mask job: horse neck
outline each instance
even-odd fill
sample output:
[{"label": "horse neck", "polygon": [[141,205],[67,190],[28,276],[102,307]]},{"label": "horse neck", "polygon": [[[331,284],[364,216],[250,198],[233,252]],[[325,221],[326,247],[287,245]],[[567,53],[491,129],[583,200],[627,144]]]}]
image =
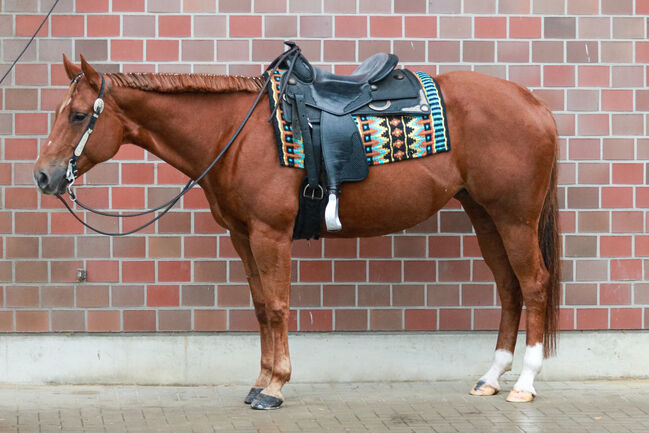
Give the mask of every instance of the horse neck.
[{"label": "horse neck", "polygon": [[143,148],[182,172],[191,178],[196,178],[200,174],[223,147],[243,117],[251,102],[251,94],[243,92],[215,93],[204,94],[192,93],[158,93],[118,87],[112,95],[122,111],[123,121],[125,128],[123,143],[131,143]]}]

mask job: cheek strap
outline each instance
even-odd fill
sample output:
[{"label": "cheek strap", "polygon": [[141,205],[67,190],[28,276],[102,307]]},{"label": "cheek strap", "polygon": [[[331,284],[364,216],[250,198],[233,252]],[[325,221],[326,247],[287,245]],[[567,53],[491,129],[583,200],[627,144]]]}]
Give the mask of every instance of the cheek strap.
[{"label": "cheek strap", "polygon": [[[94,129],[97,119],[104,109],[104,103],[103,98],[105,87],[105,80],[103,74],[100,75],[102,81],[98,97],[95,101],[93,107],[93,113],[89,123],[77,144],[75,147],[73,154],[69,161],[66,173],[66,178],[69,182],[68,187],[68,191],[73,201],[76,197],[70,188],[74,183],[78,174],[77,161],[81,155]],[[76,81],[78,77],[77,77],[72,81]]]}]

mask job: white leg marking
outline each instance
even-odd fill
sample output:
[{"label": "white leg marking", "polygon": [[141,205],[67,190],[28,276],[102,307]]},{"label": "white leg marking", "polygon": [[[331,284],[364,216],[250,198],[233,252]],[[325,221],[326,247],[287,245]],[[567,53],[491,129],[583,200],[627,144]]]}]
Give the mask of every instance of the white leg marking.
[{"label": "white leg marking", "polygon": [[49,142],[48,140],[47,147],[51,146],[52,142],[51,139]]},{"label": "white leg marking", "polygon": [[533,385],[535,377],[542,370],[543,354],[543,343],[538,343],[533,346],[527,346],[524,358],[523,368],[518,380],[514,386],[514,390],[531,392],[533,395],[537,395]]},{"label": "white leg marking", "polygon": [[504,372],[511,370],[513,359],[513,353],[503,349],[499,349],[495,351],[493,364],[487,372],[479,379],[478,383],[483,382],[491,386],[497,390],[501,390],[498,381]]}]

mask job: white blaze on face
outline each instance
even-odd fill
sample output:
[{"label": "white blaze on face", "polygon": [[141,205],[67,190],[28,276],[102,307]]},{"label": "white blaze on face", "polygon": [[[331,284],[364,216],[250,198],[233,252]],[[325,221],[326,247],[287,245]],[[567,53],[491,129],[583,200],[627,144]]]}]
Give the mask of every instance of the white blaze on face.
[{"label": "white blaze on face", "polygon": [[70,87],[60,107],[59,108],[58,113],[60,114],[66,106],[70,104],[72,95],[73,88],[75,83],[73,83]]},{"label": "white blaze on face", "polygon": [[514,390],[531,392],[533,395],[537,395],[533,385],[536,375],[541,372],[543,360],[543,343],[538,343],[533,346],[527,346],[524,358],[523,368],[520,377],[514,386]]},{"label": "white blaze on face", "polygon": [[59,114],[61,113],[66,106],[70,104],[71,100],[71,97],[68,96],[63,102],[60,107],[59,110]]},{"label": "white blaze on face", "polygon": [[495,351],[493,364],[489,370],[478,382],[484,382],[489,385],[498,390],[500,389],[499,383],[498,381],[504,372],[511,370],[513,359],[513,353],[503,349],[499,349]]}]

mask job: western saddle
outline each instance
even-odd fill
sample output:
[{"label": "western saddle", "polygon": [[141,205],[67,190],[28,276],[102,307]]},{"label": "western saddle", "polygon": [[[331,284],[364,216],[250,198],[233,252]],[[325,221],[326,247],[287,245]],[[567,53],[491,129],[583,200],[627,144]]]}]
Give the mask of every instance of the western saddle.
[{"label": "western saddle", "polygon": [[378,53],[368,58],[350,76],[334,74],[311,65],[294,42],[287,41],[288,50],[272,62],[267,71],[283,70],[278,101],[275,110],[282,104],[284,120],[292,125],[293,136],[304,144],[306,177],[301,190],[300,207],[308,206],[319,215],[313,217],[310,226],[299,227],[299,215],[294,238],[319,238],[322,218],[320,203],[324,200],[324,190],[328,192],[328,200],[324,214],[327,231],[338,231],[343,228],[338,215],[338,198],[341,183],[364,180],[370,172],[364,146],[353,116],[364,115],[384,116],[389,115],[426,115],[430,113],[427,99],[416,76],[408,70],[395,68],[399,62],[395,54]]}]

